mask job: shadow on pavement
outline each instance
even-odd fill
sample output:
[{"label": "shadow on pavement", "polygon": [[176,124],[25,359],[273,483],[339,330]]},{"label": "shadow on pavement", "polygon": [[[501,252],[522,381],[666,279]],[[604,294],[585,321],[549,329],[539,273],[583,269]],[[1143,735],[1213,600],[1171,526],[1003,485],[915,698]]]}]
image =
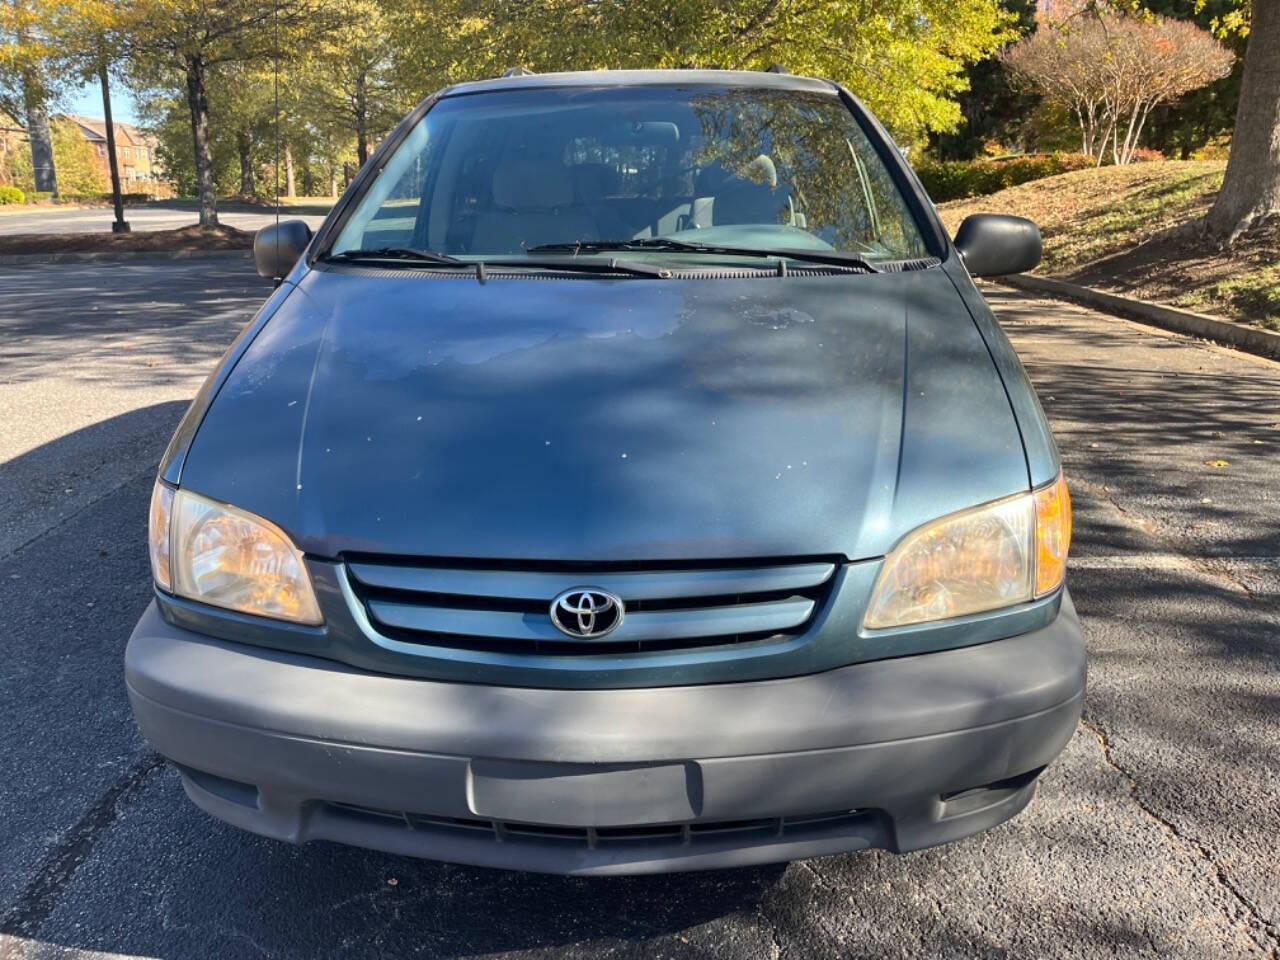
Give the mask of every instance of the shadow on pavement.
[{"label": "shadow on pavement", "polygon": [[116,386],[137,382],[152,387],[190,378],[192,368],[207,369],[271,292],[270,283],[256,276],[248,260],[203,260],[149,261],[145,260],[66,264],[34,264],[0,269],[0,379],[12,383],[51,377]]},{"label": "shadow on pavement", "polygon": [[[0,932],[19,935],[32,956],[60,956],[65,948],[170,957],[471,956],[510,952],[582,957],[1104,956],[1150,954],[1184,957],[1266,955],[1224,876],[1265,916],[1275,917],[1274,840],[1280,828],[1272,771],[1280,769],[1276,604],[1190,568],[1090,568],[1089,558],[1144,556],[1170,547],[1111,502],[1104,485],[1122,486],[1136,501],[1200,523],[1189,473],[1227,486],[1206,492],[1233,526],[1207,533],[1225,554],[1276,550],[1264,493],[1276,440],[1253,444],[1250,424],[1275,421],[1276,377],[1241,366],[1232,377],[1202,371],[1176,376],[1130,365],[1109,370],[1070,357],[1032,365],[1045,406],[1066,420],[1058,436],[1071,469],[1094,480],[1078,489],[1077,558],[1069,578],[1090,646],[1092,674],[1087,715],[1101,735],[1084,728],[1044,777],[1032,806],[1006,826],[954,845],[901,857],[873,852],[769,868],[642,878],[572,879],[458,867],[319,843],[296,847],[247,835],[211,819],[187,802],[174,771],[151,765],[129,714],[119,670],[124,641],[150,595],[145,545],[146,474],[182,404],[163,404],[124,415],[26,454],[34,476],[59,463],[76,468],[120,432],[150,438],[150,454],[121,452],[136,479],[1,561],[0,770],[16,772],[0,794],[0,904],[34,904],[25,917],[5,912]],[[1237,475],[1206,472],[1207,449],[1252,468]],[[111,794],[138,769],[146,774],[128,794]]]},{"label": "shadow on pavement", "polygon": [[1174,540],[1205,557],[1276,556],[1280,548],[1280,507],[1275,492],[1280,481],[1280,366],[1235,359],[1231,354],[1194,345],[1182,338],[1143,333],[1118,320],[1115,332],[1081,323],[1073,308],[1063,308],[1063,322],[1019,322],[1020,316],[1033,316],[1034,305],[997,291],[988,294],[1015,342],[1052,423],[1070,480],[1080,478],[1123,493],[1124,501],[1158,513],[1151,529],[1167,550]]}]

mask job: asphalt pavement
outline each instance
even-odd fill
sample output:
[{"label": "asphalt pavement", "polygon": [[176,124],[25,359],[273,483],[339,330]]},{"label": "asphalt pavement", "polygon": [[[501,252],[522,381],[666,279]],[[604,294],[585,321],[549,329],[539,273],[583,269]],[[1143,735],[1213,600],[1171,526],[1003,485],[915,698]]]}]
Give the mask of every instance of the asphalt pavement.
[{"label": "asphalt pavement", "polygon": [[1068,576],[1089,644],[1091,674],[1085,722],[1025,813],[993,831],[943,848],[902,856],[871,852],[750,870],[660,877],[578,880],[457,867],[317,843],[297,848],[244,834],[208,818],[185,800],[176,774],[155,760],[133,727],[120,676],[123,643],[149,596],[144,514],[155,465],[182,410],[215,359],[268,291],[247,262],[222,260],[0,268],[0,901],[0,958],[333,956],[502,957],[1280,957],[1280,381],[1280,365],[996,287],[989,295],[1027,366],[1055,429],[1072,486],[1078,527]]},{"label": "asphalt pavement", "polygon": [[[115,215],[111,207],[41,207],[0,214],[0,235],[39,233],[53,233],[110,232]],[[192,205],[181,206],[163,202],[154,204],[134,205],[125,208],[125,218],[134,232],[176,229],[198,223],[198,212]],[[275,212],[270,209],[245,209],[242,205],[228,204],[219,209],[219,222],[225,225],[248,231],[254,231],[275,221]],[[304,219],[314,230],[322,223],[326,210],[308,209],[301,211],[285,211],[282,216],[288,219]]]}]

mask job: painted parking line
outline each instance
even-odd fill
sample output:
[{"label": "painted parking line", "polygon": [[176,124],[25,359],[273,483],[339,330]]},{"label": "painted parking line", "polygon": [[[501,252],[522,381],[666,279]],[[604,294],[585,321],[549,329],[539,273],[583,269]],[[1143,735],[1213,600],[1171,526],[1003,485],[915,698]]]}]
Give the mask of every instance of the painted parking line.
[{"label": "painted parking line", "polygon": [[[1173,553],[1135,553],[1131,554],[1092,556],[1072,556],[1069,560],[1069,569],[1090,570],[1129,570],[1136,569],[1179,570],[1194,569],[1195,565],[1184,555]],[[1203,559],[1250,565],[1273,566],[1280,568],[1280,556],[1224,556]]]}]

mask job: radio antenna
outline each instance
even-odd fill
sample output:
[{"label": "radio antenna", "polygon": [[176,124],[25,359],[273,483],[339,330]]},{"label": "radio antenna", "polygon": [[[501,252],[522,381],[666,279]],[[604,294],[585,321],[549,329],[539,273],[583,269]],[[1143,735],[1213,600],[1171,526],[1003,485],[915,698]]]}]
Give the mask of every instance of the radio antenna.
[{"label": "radio antenna", "polygon": [[[273,44],[274,48],[273,67],[274,123],[275,156],[274,161],[275,171],[274,175],[275,185],[275,263],[279,265],[280,221],[281,204],[280,193],[280,109],[279,86],[280,58],[279,29],[279,2],[273,4]],[[283,278],[278,276],[274,278],[276,286],[282,282]]]}]

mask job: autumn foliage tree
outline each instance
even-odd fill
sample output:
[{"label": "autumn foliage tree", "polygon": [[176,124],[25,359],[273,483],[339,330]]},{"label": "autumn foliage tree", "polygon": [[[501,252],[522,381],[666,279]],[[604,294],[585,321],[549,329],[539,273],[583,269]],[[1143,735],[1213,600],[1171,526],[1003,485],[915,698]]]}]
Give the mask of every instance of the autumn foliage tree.
[{"label": "autumn foliage tree", "polygon": [[1011,46],[1003,55],[1004,64],[1014,75],[1043,94],[1049,101],[1069,110],[1081,127],[1081,150],[1101,163],[1108,153],[1117,165],[1131,162],[1151,110],[1228,74],[1235,57],[1209,33],[1191,22],[1120,12],[1092,5],[1062,20],[1039,16],[1037,31]]}]

